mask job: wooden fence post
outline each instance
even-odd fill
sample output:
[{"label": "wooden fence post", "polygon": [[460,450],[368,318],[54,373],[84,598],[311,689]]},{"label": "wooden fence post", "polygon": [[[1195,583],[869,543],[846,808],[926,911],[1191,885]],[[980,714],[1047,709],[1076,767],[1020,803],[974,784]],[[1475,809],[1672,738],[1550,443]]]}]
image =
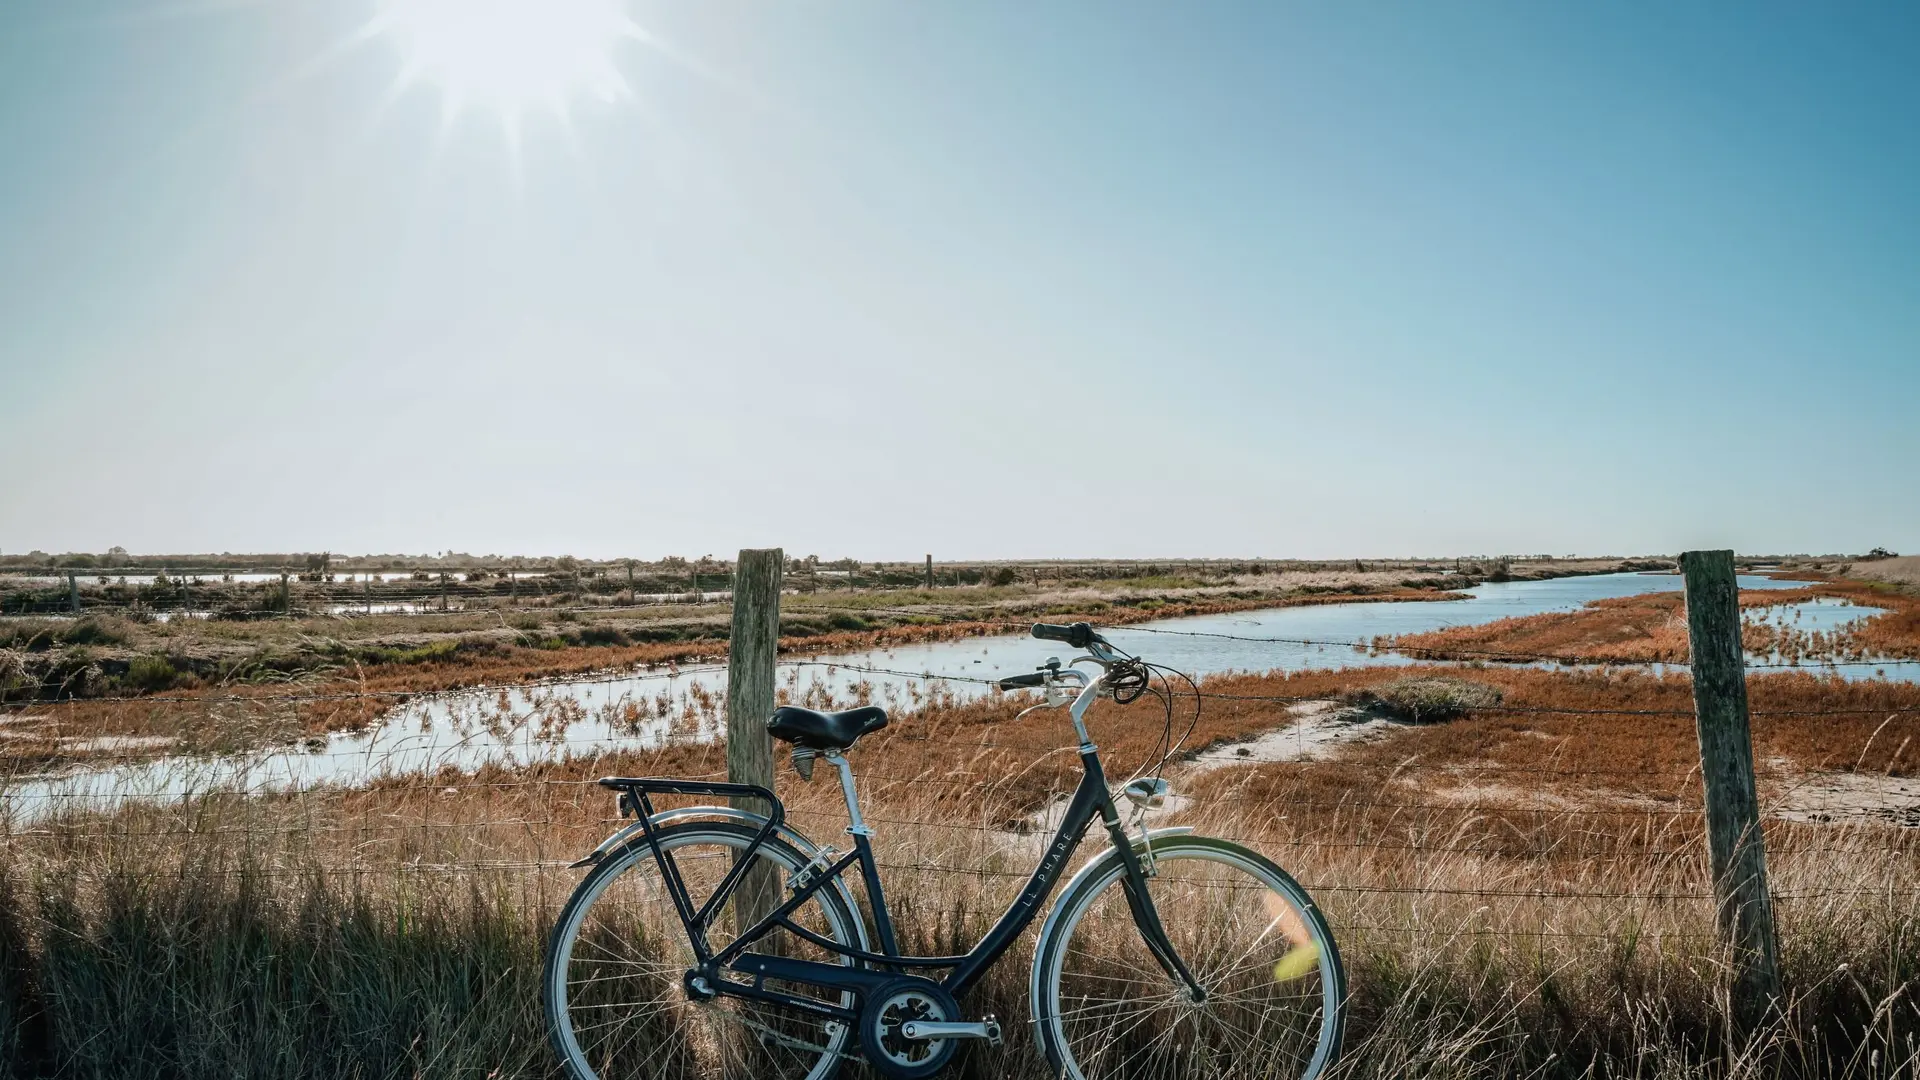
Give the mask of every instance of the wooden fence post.
[{"label": "wooden fence post", "polygon": [[77,576],[71,570],[68,575],[69,581],[69,596],[71,613],[77,615],[81,612],[81,604],[77,582]]},{"label": "wooden fence post", "polygon": [[290,614],[291,594],[288,572],[283,570],[280,575],[280,607],[283,615]]},{"label": "wooden fence post", "polygon": [[[736,563],[732,591],[732,619],[728,656],[726,756],[729,782],[760,785],[771,790],[774,782],[773,741],[766,726],[775,706],[776,669],[783,550],[777,549],[741,549]],[[750,925],[778,903],[780,883],[769,867],[767,873],[753,875],[744,882],[733,912],[742,926]],[[735,799],[733,805],[759,814],[771,811],[757,799]]]},{"label": "wooden fence post", "polygon": [[1690,551],[1681,556],[1689,634],[1691,675],[1702,764],[1707,830],[1718,927],[1733,960],[1731,1003],[1735,1024],[1742,1033],[1758,1029],[1781,998],[1776,939],[1755,784],[1736,577],[1732,550]]},{"label": "wooden fence post", "polygon": [[934,589],[934,579],[933,562],[931,554],[927,554],[925,558],[925,587],[929,590]]},{"label": "wooden fence post", "polygon": [[449,575],[446,571],[442,571],[440,575],[440,611],[445,614],[448,610],[448,589]]}]

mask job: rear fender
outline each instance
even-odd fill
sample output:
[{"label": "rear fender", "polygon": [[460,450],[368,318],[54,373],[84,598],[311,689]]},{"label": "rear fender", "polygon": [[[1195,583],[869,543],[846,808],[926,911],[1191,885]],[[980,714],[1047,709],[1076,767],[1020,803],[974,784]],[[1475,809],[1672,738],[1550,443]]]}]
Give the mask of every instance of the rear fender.
[{"label": "rear fender", "polygon": [[[660,812],[649,818],[647,824],[656,830],[688,820],[719,818],[758,829],[765,827],[766,816],[731,807],[706,805],[680,808]],[[644,834],[643,823],[636,821],[621,828],[602,841],[588,856],[569,864],[569,869],[595,865],[608,854]],[[810,859],[820,851],[812,842],[782,823],[774,833]]]}]

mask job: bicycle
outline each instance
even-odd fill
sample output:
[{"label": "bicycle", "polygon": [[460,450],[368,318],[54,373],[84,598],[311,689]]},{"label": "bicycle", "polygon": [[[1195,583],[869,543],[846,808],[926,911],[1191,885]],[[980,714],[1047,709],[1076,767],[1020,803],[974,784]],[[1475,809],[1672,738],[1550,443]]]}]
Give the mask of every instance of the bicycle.
[{"label": "bicycle", "polygon": [[[1031,876],[986,935],[963,955],[902,955],[845,750],[888,723],[884,710],[870,706],[832,714],[782,706],[768,722],[806,780],[820,758],[837,770],[849,820],[850,852],[817,846],[786,824],[784,806],[767,787],[663,778],[604,777],[624,814],[636,817],[574,866],[592,867],[562,910],[549,943],[542,986],[549,1036],[574,1080],[680,1076],[827,1079],[847,1061],[863,1061],[890,1080],[923,1080],[945,1067],[963,1043],[1002,1041],[997,1018],[965,1019],[960,1001],[1040,914],[1094,816],[1101,818],[1111,845],[1072,874],[1039,931],[1029,983],[1031,1022],[1052,1076],[1088,1080],[1111,1077],[1320,1077],[1338,1054],[1345,981],[1331,930],[1310,896],[1276,864],[1246,848],[1181,826],[1146,829],[1145,811],[1165,804],[1171,789],[1157,774],[1126,783],[1121,795],[1136,808],[1137,837],[1123,823],[1084,718],[1095,699],[1137,699],[1150,665],[1115,648],[1087,624],[1033,626],[1034,637],[1065,642],[1086,654],[997,682],[1001,689],[1039,689],[1043,700],[1020,714],[1069,705],[1084,775]],[[655,811],[651,797],[669,794],[760,800],[766,814],[724,804]],[[856,869],[869,902],[871,928],[845,878]]]}]

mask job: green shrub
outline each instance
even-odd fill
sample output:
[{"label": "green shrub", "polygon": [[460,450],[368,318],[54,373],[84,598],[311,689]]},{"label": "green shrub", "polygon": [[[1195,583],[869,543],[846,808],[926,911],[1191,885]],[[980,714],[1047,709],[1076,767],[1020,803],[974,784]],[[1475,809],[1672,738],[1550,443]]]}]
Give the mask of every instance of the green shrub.
[{"label": "green shrub", "polygon": [[846,631],[864,631],[871,628],[871,624],[866,620],[854,614],[842,612],[830,616],[828,623],[832,629]]},{"label": "green shrub", "polygon": [[29,674],[24,653],[11,649],[0,647],[0,698],[15,691],[32,687],[38,681],[33,675]]},{"label": "green shrub", "polygon": [[117,619],[90,616],[74,622],[58,636],[63,643],[74,644],[123,645],[131,638],[127,624]]},{"label": "green shrub", "polygon": [[1453,719],[1479,708],[1497,706],[1503,698],[1498,688],[1465,679],[1443,676],[1416,676],[1398,679],[1381,685],[1350,691],[1345,697],[1349,702],[1382,709],[1396,717],[1418,723]]},{"label": "green shrub", "polygon": [[42,651],[52,648],[58,643],[62,625],[54,621],[37,619],[19,619],[0,622],[0,647]]},{"label": "green shrub", "polygon": [[624,646],[630,644],[628,636],[618,627],[596,625],[582,628],[577,635],[582,644],[593,646]]},{"label": "green shrub", "polygon": [[410,648],[377,647],[364,650],[360,653],[363,662],[370,664],[412,664],[434,662],[452,658],[462,647],[458,640],[444,639]]},{"label": "green shrub", "polygon": [[144,655],[135,657],[122,681],[127,685],[146,691],[162,691],[170,689],[182,680],[182,673],[176,669],[169,659],[163,656]]}]

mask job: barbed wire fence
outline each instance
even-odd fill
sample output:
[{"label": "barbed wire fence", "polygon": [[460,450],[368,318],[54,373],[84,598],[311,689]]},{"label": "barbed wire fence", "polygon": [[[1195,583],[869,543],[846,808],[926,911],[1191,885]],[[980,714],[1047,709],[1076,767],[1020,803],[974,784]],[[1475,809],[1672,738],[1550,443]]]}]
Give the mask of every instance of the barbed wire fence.
[{"label": "barbed wire fence", "polygon": [[[336,839],[346,865],[295,864],[219,870],[225,874],[308,876],[563,874],[600,832],[622,824],[591,776],[513,776],[486,769],[447,776],[434,769],[384,778],[365,752],[329,750],[301,756],[310,763],[336,759],[373,766],[374,780],[400,795],[354,818],[355,803],[380,804],[379,797],[337,782],[277,781],[165,792],[143,798],[137,791],[43,788],[0,792],[10,824],[5,839],[10,848],[58,840],[69,858],[95,844],[154,844],[234,836],[300,839],[308,852]],[[1422,798],[1371,783],[1342,793],[1211,794],[1207,806],[1228,816],[1307,815],[1329,822],[1327,832],[1208,831],[1267,850],[1284,862],[1305,853],[1351,852],[1410,876],[1400,883],[1307,878],[1310,890],[1336,897],[1387,897],[1411,903],[1438,897],[1660,907],[1692,929],[1655,933],[1654,937],[1710,942],[1699,806],[1529,806],[1496,797],[1465,800]],[[920,877],[967,877],[1015,884],[1026,879],[1021,838],[1044,826],[897,816],[879,808],[868,821],[909,834],[966,834],[1003,853],[996,866],[890,857],[885,866]],[[1677,863],[1675,878],[1693,887],[1626,888],[1573,884],[1524,888],[1503,884],[1452,887],[1425,880],[1397,857],[1484,860],[1500,864],[1500,881],[1524,880],[1572,867],[1577,880],[1607,866]],[[1865,839],[1885,842],[1882,881],[1775,891],[1779,901],[1877,900],[1903,891],[1920,903],[1920,849],[1897,829],[1855,825],[1844,840],[1856,850]],[[1624,786],[1678,800],[1683,791],[1652,791],[1672,775],[1658,768],[1604,769],[1493,764],[1452,775]],[[996,737],[990,727],[975,735],[893,734],[891,744],[924,747],[927,754],[1001,752],[1018,761],[1072,755],[1071,744]],[[858,768],[868,799],[885,808],[892,790],[938,787],[972,798],[994,791],[997,780],[943,774],[944,762],[913,772]],[[649,754],[678,747],[717,750],[708,736],[649,741],[624,736],[564,740],[564,750],[588,760],[645,746]],[[1505,716],[1682,718],[1682,710],[1610,710],[1506,706]],[[1391,774],[1411,772],[1405,765],[1332,760],[1284,762],[1289,769]],[[1547,924],[1514,932],[1526,937],[1595,939],[1607,933]],[[1202,690],[1203,699],[1292,704],[1322,699],[1287,695],[1219,695]],[[826,831],[837,828],[832,807],[801,805],[793,813]],[[1433,926],[1371,922],[1348,927],[1395,933],[1434,932]],[[240,820],[204,809],[219,804],[266,804]],[[1459,824],[1496,818],[1503,829],[1462,837]],[[1532,850],[1512,842],[1515,825],[1531,825],[1540,838]],[[498,857],[500,830],[518,831],[515,857]],[[1862,713],[1849,709],[1755,714],[1764,717]],[[835,664],[842,670],[889,676],[900,669]],[[1635,832],[1658,843],[1620,844],[1605,839]],[[936,681],[978,684],[989,680],[934,675]],[[360,695],[330,694],[287,698],[337,700]],[[438,860],[419,856],[432,848],[452,853]],[[381,857],[387,849],[414,853],[402,859]],[[1567,830],[1568,822],[1593,822],[1590,828]],[[448,848],[447,833],[469,840]],[[465,694],[497,693],[500,688],[477,688]],[[1228,753],[1213,759],[1244,765]]]},{"label": "barbed wire fence", "polygon": [[[688,703],[653,709],[633,731],[571,737],[567,725],[590,717],[535,701],[543,692],[606,684],[602,715],[651,696],[634,680],[696,680],[725,670],[716,664],[691,664],[637,676],[561,677],[433,692],[274,686],[5,704],[0,730],[15,735],[23,718],[81,704],[131,709],[163,704],[269,710],[304,704],[366,702],[388,712],[387,725],[402,725],[420,709],[505,697],[523,698],[462,738],[520,734],[528,754],[404,758],[404,769],[352,744],[266,756],[252,768],[198,778],[184,765],[172,778],[137,759],[100,754],[84,776],[17,776],[0,788],[0,839],[10,860],[74,861],[117,846],[148,851],[242,838],[258,858],[246,865],[201,867],[201,874],[297,879],[504,876],[538,881],[544,895],[563,895],[577,872],[568,867],[622,821],[590,772],[601,763],[656,762],[690,778],[724,779],[723,718]],[[1336,932],[1582,942],[1616,938],[1627,923],[1647,939],[1710,952],[1718,938],[1700,777],[1658,766],[1484,763],[1437,766],[1316,756],[1252,761],[1225,748],[1198,747],[1179,764],[1206,794],[1179,814],[1302,870],[1303,885],[1329,899]],[[989,724],[925,732],[904,724],[874,739],[881,762],[855,765],[875,824],[895,896],[930,884],[945,897],[968,882],[1009,896],[1030,875],[1034,835],[1047,832],[1045,810],[1068,789],[1033,778],[1038,763],[1074,768],[1073,745]],[[1920,840],[1915,831],[1864,820],[1845,825],[1768,822],[1782,856],[1771,897],[1789,921],[1851,903],[1920,907]],[[786,672],[847,673],[917,683],[920,702],[953,702],[942,688],[989,686],[977,676],[797,657],[779,662]],[[1494,703],[1471,711],[1519,719],[1671,723],[1696,717],[1692,708],[1590,708]],[[831,799],[786,782],[792,816],[823,840],[843,826]],[[1393,645],[1127,627],[1130,632],[1230,638],[1236,642],[1378,651]],[[1753,711],[1755,719],[1911,718],[1903,708],[1828,707]],[[1243,694],[1201,685],[1195,695],[1204,703],[1291,707],[1327,700],[1325,694]],[[1497,651],[1484,660],[1565,665],[1566,656]],[[921,906],[922,917],[979,915],[980,904]]]}]

